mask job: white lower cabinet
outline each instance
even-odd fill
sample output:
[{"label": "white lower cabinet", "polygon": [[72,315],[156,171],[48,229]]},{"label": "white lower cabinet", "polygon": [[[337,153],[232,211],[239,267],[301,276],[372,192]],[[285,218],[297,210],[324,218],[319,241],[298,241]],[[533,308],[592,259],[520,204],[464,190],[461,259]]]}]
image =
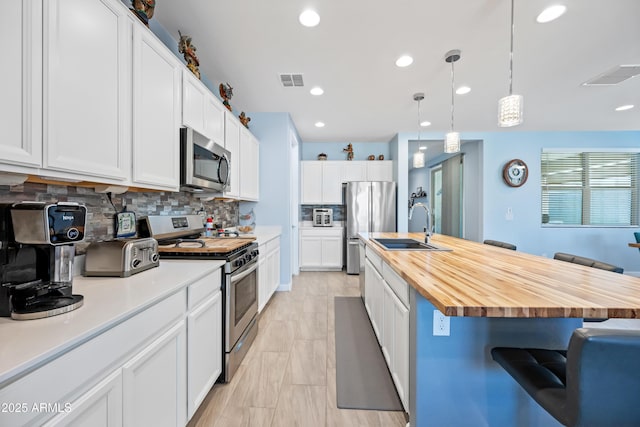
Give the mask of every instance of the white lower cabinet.
[{"label": "white lower cabinet", "polygon": [[300,244],[299,248],[300,264],[300,269],[308,271],[321,270],[341,270],[343,265],[343,227],[317,227],[315,228],[300,228]]},{"label": "white lower cabinet", "polygon": [[187,327],[188,391],[187,395],[188,401],[188,418],[190,419],[204,399],[222,371],[222,295],[219,289],[214,295],[203,302],[187,315]]},{"label": "white lower cabinet", "polygon": [[187,420],[186,411],[186,327],[184,320],[174,326],[123,366],[123,417],[125,426],[151,426],[158,427],[163,426],[172,427],[185,425]]},{"label": "white lower cabinet", "polygon": [[118,369],[75,401],[69,403],[68,407],[70,411],[61,413],[45,424],[44,427],[80,426],[103,427],[121,427],[123,423],[122,400],[122,369]]},{"label": "white lower cabinet", "polygon": [[280,236],[262,244],[259,247],[260,254],[258,270],[258,309],[260,313],[280,284]]},{"label": "white lower cabinet", "polygon": [[[408,412],[409,394],[409,324],[408,285],[386,264],[374,253],[366,251],[368,257],[365,261],[365,306],[382,350],[386,362],[404,408]],[[382,273],[377,270],[381,267]]]}]

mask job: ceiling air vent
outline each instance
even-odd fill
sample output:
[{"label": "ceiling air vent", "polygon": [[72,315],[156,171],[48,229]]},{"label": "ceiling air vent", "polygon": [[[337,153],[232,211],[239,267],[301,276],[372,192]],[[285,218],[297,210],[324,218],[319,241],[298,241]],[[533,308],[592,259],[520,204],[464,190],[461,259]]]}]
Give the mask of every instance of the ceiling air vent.
[{"label": "ceiling air vent", "polygon": [[584,86],[595,86],[616,85],[639,74],[640,74],[640,65],[621,65],[613,68],[600,75],[593,78],[583,83]]},{"label": "ceiling air vent", "polygon": [[303,74],[280,74],[280,81],[284,87],[303,87],[304,85],[303,78]]}]

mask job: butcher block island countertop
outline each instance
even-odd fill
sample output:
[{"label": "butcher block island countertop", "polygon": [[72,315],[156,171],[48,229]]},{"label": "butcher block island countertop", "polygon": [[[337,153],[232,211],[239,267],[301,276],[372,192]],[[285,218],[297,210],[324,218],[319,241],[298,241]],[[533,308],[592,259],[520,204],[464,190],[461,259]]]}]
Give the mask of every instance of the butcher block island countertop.
[{"label": "butcher block island countertop", "polygon": [[361,233],[361,238],[367,245],[367,250],[372,249],[421,295],[447,316],[533,318],[640,318],[640,278],[615,273],[501,248],[443,235],[434,235],[430,242],[437,246],[447,247],[453,251],[388,251],[371,238],[411,238],[424,242],[424,233]]}]

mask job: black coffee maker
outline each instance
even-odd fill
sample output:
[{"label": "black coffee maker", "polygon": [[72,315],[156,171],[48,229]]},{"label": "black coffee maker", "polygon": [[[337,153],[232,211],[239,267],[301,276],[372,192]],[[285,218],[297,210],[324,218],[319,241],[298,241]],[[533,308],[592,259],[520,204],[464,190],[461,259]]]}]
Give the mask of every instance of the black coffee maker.
[{"label": "black coffee maker", "polygon": [[75,243],[83,241],[86,221],[86,208],[76,203],[58,203],[22,202],[13,204],[0,204],[0,316],[9,317],[18,320],[34,319],[53,316],[79,308],[83,303],[83,295],[72,295],[73,264],[75,255]]}]

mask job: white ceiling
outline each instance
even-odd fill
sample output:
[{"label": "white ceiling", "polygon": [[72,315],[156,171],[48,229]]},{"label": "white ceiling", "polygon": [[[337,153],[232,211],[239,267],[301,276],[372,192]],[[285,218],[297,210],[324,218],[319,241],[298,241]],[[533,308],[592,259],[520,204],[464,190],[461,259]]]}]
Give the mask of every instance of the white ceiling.
[{"label": "white ceiling", "polygon": [[[234,87],[233,111],[260,112],[289,112],[303,141],[360,142],[388,141],[398,132],[417,132],[417,105],[413,98],[414,92],[425,92],[426,97],[422,104],[422,118],[433,123],[422,132],[447,132],[450,120],[450,65],[444,62],[444,54],[450,49],[461,49],[462,57],[455,65],[456,86],[464,84],[473,88],[470,94],[455,97],[455,129],[461,131],[500,131],[496,123],[498,99],[508,94],[509,58],[510,0],[350,0],[346,1],[328,0],[250,0],[242,1],[200,0],[165,1],[158,0],[154,18],[178,40],[178,29],[192,37],[200,62],[200,70],[216,85],[226,81]],[[640,0],[557,0],[567,6],[566,14],[554,22],[539,25],[534,18],[554,0],[515,0],[514,72],[514,92],[524,96],[524,125],[501,131],[567,130],[640,130],[640,75],[616,86],[584,87],[583,82],[621,64],[640,64]],[[305,7],[312,7],[320,13],[321,23],[313,29],[298,24],[298,15]],[[303,73],[305,88],[282,88],[278,73]],[[414,63],[406,68],[395,67],[395,60],[406,52],[414,57]],[[325,94],[319,97],[311,96],[308,90],[317,85],[325,89]],[[635,109],[615,113],[614,107],[634,103]],[[326,122],[325,128],[315,128],[315,121]]]}]

